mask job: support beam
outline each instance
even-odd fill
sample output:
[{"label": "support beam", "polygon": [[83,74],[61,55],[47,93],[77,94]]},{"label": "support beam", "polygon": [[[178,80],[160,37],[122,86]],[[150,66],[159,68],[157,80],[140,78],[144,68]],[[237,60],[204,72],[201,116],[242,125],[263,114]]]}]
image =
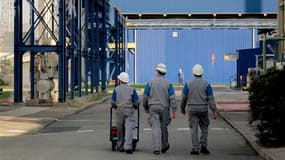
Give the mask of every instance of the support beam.
[{"label": "support beam", "polygon": [[91,67],[91,94],[95,93],[94,92],[95,80],[95,63],[94,65],[95,59],[95,54],[96,50],[95,45],[96,45],[95,40],[95,22],[96,24],[95,19],[95,5],[97,5],[95,0],[93,1],[91,1],[90,8],[90,19],[91,31],[90,35],[91,35],[89,39],[91,44],[89,45],[91,45],[90,49],[91,47],[91,51],[90,53],[91,57],[90,61]]},{"label": "support beam", "polygon": [[78,72],[77,76],[78,86],[78,96],[81,97],[81,87],[82,89],[81,82],[81,75],[82,71],[81,71],[82,69],[81,64],[82,66],[81,57],[82,57],[81,50],[81,41],[82,43],[81,37],[82,39],[81,32],[82,28],[81,26],[82,22],[81,24],[81,18],[82,0],[77,0],[78,7],[76,8],[78,8],[77,13],[77,25],[78,37],[77,42],[78,46],[77,51],[77,62],[78,66],[77,70]]},{"label": "support beam", "polygon": [[100,45],[99,47],[100,39],[100,24],[103,22],[101,21],[100,23],[100,18],[99,13],[100,13],[99,0],[96,0],[95,11],[96,15],[95,20],[96,25],[94,26],[95,30],[95,37],[97,37],[93,40],[95,41],[94,48],[95,52],[94,54],[95,58],[94,65],[94,79],[95,89],[96,93],[99,93],[99,89],[100,75],[100,49],[99,51]]},{"label": "support beam", "polygon": [[15,103],[19,103],[22,102],[22,92],[23,90],[22,85],[23,81],[22,68],[22,53],[20,50],[20,45],[22,41],[22,30],[23,32],[22,23],[22,19],[23,5],[22,0],[15,0],[14,7],[14,14],[15,12],[14,21],[14,32],[19,34],[14,34],[14,101]]},{"label": "support beam", "polygon": [[106,77],[106,56],[107,40],[107,27],[106,29],[107,19],[107,2],[105,1],[103,1],[103,5],[102,18],[102,34],[101,53],[100,58],[101,56],[101,87],[102,91],[105,91],[106,87],[107,80]]},{"label": "support beam", "polygon": [[65,0],[59,0],[59,40],[57,45],[58,49],[58,53],[57,51],[59,58],[58,57],[59,65],[59,86],[59,94],[58,101],[61,102],[65,102],[66,98],[65,87],[65,58],[66,60],[65,51],[65,13]]},{"label": "support beam", "polygon": [[[34,88],[35,80],[35,69],[34,65],[35,63],[34,58],[35,60],[35,53],[37,52],[30,52],[30,95],[31,99],[34,99],[35,91],[35,86]],[[32,22],[30,22],[32,30],[31,33],[30,41],[31,45],[34,45],[35,40],[34,23],[34,12],[32,8],[30,10],[30,15],[31,19],[29,20]],[[34,6],[34,0],[31,0],[31,2]]]},{"label": "support beam", "polygon": [[88,83],[89,73],[88,75],[89,67],[89,42],[90,44],[89,39],[89,18],[90,14],[88,13],[90,13],[89,8],[90,4],[89,3],[90,1],[88,0],[83,1],[85,2],[85,16],[84,21],[85,25],[84,34],[85,39],[84,40],[84,49],[83,54],[84,52],[85,66],[85,95],[88,95]]}]

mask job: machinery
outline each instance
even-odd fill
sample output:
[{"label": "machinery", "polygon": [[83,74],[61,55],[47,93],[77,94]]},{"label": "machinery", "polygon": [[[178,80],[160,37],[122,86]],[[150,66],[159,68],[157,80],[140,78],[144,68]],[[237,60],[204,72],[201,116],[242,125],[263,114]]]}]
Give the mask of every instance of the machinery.
[{"label": "machinery", "polygon": [[36,69],[35,78],[35,82],[36,96],[40,103],[41,102],[47,102],[51,103],[53,102],[57,102],[58,84],[58,56],[55,54],[39,54],[34,58],[36,58],[35,65]]},{"label": "machinery", "polygon": [[261,72],[260,68],[256,67],[257,68],[248,68],[248,72],[246,78],[246,86],[243,86],[242,89],[244,91],[248,91],[250,89],[250,85],[254,79],[260,76]]}]

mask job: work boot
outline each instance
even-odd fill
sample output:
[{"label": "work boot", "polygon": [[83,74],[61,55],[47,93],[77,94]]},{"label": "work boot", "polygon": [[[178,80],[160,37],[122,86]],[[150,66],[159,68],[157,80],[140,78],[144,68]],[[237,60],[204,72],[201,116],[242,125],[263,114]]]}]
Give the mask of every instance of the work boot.
[{"label": "work boot", "polygon": [[118,151],[120,152],[124,152],[125,151],[123,147],[121,147],[117,146]]},{"label": "work boot", "polygon": [[131,150],[126,150],[126,153],[129,154],[133,154],[133,151]]},{"label": "work boot", "polygon": [[211,153],[210,152],[206,147],[202,146],[201,145],[200,153],[207,154],[207,155]]},{"label": "work boot", "polygon": [[161,150],[162,153],[166,153],[169,149],[170,147],[169,143],[166,147]]},{"label": "work boot", "polygon": [[154,152],[153,150],[153,154],[158,155],[160,154],[160,151],[159,150],[155,150]]},{"label": "work boot", "polygon": [[191,155],[199,155],[199,152],[193,149],[192,149],[191,153],[190,151]]}]

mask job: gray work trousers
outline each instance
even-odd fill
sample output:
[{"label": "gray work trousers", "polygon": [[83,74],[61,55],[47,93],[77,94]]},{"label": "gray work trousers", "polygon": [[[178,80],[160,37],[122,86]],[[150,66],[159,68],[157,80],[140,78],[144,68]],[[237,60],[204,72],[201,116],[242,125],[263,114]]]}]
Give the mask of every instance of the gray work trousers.
[{"label": "gray work trousers", "polygon": [[156,107],[150,107],[150,110],[148,122],[152,129],[153,148],[154,151],[160,151],[162,146],[162,148],[166,148],[169,144],[168,139],[168,131],[167,127],[169,124],[171,119],[170,118],[170,113],[168,108]]},{"label": "gray work trousers", "polygon": [[134,116],[133,114],[131,115],[126,116],[126,115],[117,114],[116,117],[116,124],[118,131],[118,137],[117,146],[119,147],[119,151],[121,149],[127,150],[131,150],[132,148],[133,135],[133,131],[135,124]]},{"label": "gray work trousers", "polygon": [[[208,133],[208,127],[210,123],[209,119],[208,112],[195,112],[189,111],[189,127],[191,128],[192,144],[192,149],[196,151],[199,151],[200,145],[206,147],[207,147],[208,143],[207,141]],[[198,133],[199,129],[198,127],[199,125],[201,132],[200,141],[199,143]]]}]

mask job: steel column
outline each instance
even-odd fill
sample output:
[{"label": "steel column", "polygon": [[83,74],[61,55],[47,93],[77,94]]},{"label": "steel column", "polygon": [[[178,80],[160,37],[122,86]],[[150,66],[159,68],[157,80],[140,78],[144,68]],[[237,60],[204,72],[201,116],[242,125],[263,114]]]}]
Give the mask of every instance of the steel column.
[{"label": "steel column", "polygon": [[[70,48],[70,71],[71,69],[70,75],[71,73],[70,78],[70,99],[73,99],[74,97],[75,81],[75,55],[74,57],[75,49],[75,33],[76,35],[75,28],[75,21],[74,10],[72,7],[71,18],[71,23],[70,28],[71,28],[70,30],[71,34],[70,41],[71,39]],[[75,0],[73,0],[71,1],[72,5],[75,5]]]},{"label": "steel column", "polygon": [[[35,89],[34,84],[35,86],[35,79],[34,75],[35,70],[33,69],[35,69],[34,65],[35,61],[34,62],[35,56],[35,52],[31,52],[30,55],[30,92],[31,96],[30,94],[31,99],[34,99],[34,95]],[[30,14],[31,20],[30,18],[31,24],[30,22],[31,26],[31,30],[32,28],[30,40],[31,45],[34,45],[35,38],[34,25],[34,12],[32,8],[30,10]],[[34,6],[34,0],[31,0],[31,2]]]},{"label": "steel column", "polygon": [[118,81],[117,74],[118,76],[120,72],[120,56],[119,49],[120,45],[119,36],[120,36],[119,29],[118,27],[120,22],[119,21],[120,18],[119,15],[117,8],[115,11],[115,37],[114,36],[115,42],[115,54],[114,52],[115,56],[115,73],[113,73],[117,76],[114,77],[115,79],[115,86],[119,85],[118,84]]},{"label": "steel column", "polygon": [[65,102],[66,98],[65,87],[65,50],[65,0],[59,0],[59,40],[57,45],[58,47],[59,65],[58,63],[59,69],[59,76],[58,74],[59,80],[59,94],[58,101],[61,102]]},{"label": "steel column", "polygon": [[102,91],[105,91],[106,87],[106,81],[107,83],[106,74],[106,65],[107,61],[106,60],[106,56],[107,40],[106,42],[107,36],[107,30],[106,28],[107,18],[106,14],[107,10],[107,2],[105,1],[103,1],[103,5],[102,18],[102,35],[101,40],[102,38],[101,49],[102,47],[101,52],[101,87]]},{"label": "steel column", "polygon": [[94,47],[95,53],[94,57],[95,56],[94,66],[94,70],[95,74],[94,72],[95,80],[94,78],[95,84],[95,89],[97,94],[99,91],[99,84],[100,78],[99,80],[100,74],[99,76],[100,69],[99,71],[100,67],[100,60],[99,51],[100,53],[99,49],[100,29],[100,25],[99,8],[99,0],[96,0],[95,11],[96,16],[95,19],[96,26],[93,26],[96,28],[95,32],[95,36],[93,37],[97,37],[93,40],[95,41]]},{"label": "steel column", "polygon": [[14,21],[15,22],[14,27],[14,32],[18,34],[14,34],[14,102],[17,103],[22,102],[22,90],[23,92],[22,85],[22,53],[19,48],[22,43],[21,44],[22,38],[22,29],[23,31],[22,24],[22,6],[22,0],[15,0],[14,5],[15,14]]},{"label": "steel column", "polygon": [[89,74],[88,76],[89,66],[89,50],[88,52],[89,46],[89,9],[90,3],[89,5],[89,0],[85,0],[84,3],[85,1],[85,17],[84,24],[85,22],[84,37],[85,37],[84,44],[84,50],[85,66],[85,95],[88,95],[88,82]]},{"label": "steel column", "polygon": [[81,68],[82,70],[81,63],[82,65],[81,60],[81,12],[82,4],[82,0],[78,0],[77,3],[78,7],[77,14],[77,23],[78,29],[77,27],[78,32],[77,47],[77,54],[78,60],[77,58],[78,68],[77,67],[78,74],[77,80],[78,82],[78,96],[81,97]]},{"label": "steel column", "polygon": [[91,37],[89,39],[91,43],[90,46],[91,44],[91,59],[90,63],[92,67],[91,68],[91,93],[94,93],[95,79],[95,64],[94,66],[95,58],[95,54],[96,50],[95,45],[95,25],[93,24],[97,23],[95,21],[95,5],[98,5],[95,2],[95,0],[93,0],[90,6],[90,13],[91,13],[90,17],[91,33]]}]

